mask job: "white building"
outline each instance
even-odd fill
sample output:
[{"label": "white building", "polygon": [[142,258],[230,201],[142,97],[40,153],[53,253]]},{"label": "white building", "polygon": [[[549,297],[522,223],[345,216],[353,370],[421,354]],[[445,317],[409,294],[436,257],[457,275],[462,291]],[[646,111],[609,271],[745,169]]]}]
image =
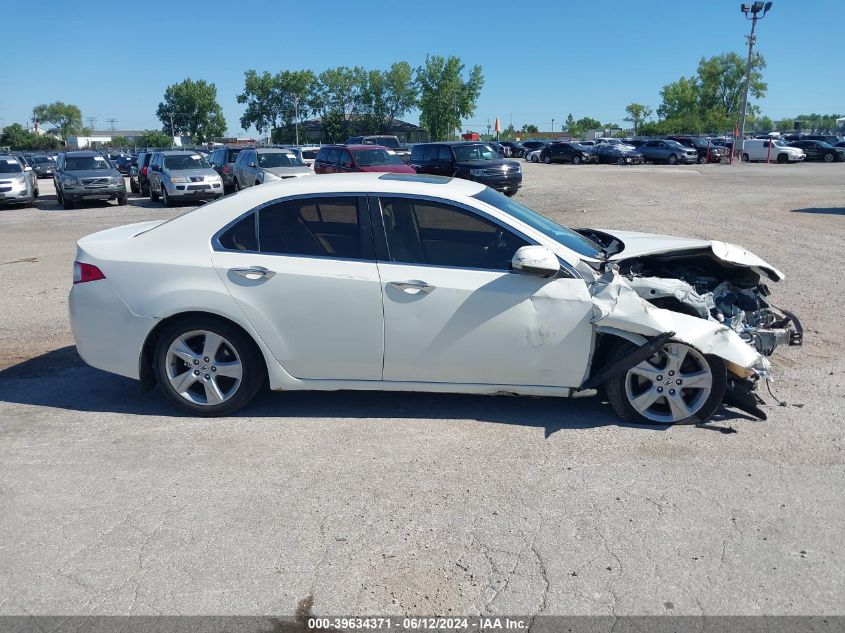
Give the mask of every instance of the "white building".
[{"label": "white building", "polygon": [[[89,149],[104,145],[111,142],[113,138],[120,137],[126,138],[130,143],[134,142],[145,134],[145,131],[130,130],[110,130],[106,131],[93,131],[87,136],[69,136],[67,139],[67,149]],[[191,138],[186,136],[177,136],[173,138],[173,145],[177,147],[193,145]]]}]

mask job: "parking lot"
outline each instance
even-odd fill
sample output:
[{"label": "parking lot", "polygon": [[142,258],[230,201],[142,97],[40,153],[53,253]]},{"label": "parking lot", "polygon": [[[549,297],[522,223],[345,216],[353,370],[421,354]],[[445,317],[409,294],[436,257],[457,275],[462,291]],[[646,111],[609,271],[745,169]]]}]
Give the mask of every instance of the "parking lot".
[{"label": "parking lot", "polygon": [[780,348],[773,357],[779,405],[765,390],[767,422],[725,409],[708,428],[627,426],[597,399],[520,398],[388,393],[266,393],[235,417],[209,420],[178,414],[157,391],[141,394],[135,382],[88,368],[76,356],[66,314],[76,239],[110,226],[173,216],[181,212],[135,196],[123,208],[101,202],[67,212],[58,207],[50,180],[41,180],[41,197],[34,208],[0,210],[0,614],[289,614],[310,595],[315,613],[514,614],[829,614],[845,612],[843,421],[845,417],[845,274],[845,165],[570,166],[523,163],[524,185],[516,199],[570,226],[625,229],[723,240],[743,245],[787,274],[786,281],[772,285],[774,305],[796,312],[806,328],[803,348]]}]

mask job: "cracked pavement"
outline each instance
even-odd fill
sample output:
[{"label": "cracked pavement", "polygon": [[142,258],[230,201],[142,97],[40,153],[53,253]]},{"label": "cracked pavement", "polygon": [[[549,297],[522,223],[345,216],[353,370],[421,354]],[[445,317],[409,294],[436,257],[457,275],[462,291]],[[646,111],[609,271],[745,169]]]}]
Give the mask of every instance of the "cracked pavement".
[{"label": "cracked pavement", "polygon": [[776,394],[788,404],[779,408],[766,393],[768,422],[723,410],[712,426],[737,430],[732,435],[699,428],[648,428],[620,423],[607,406],[591,398],[570,400],[387,393],[267,393],[236,417],[208,421],[176,414],[156,391],[142,395],[134,382],[85,367],[73,352],[65,308],[75,239],[100,228],[179,213],[135,198],[125,208],[103,205],[59,212],[47,180],[37,209],[0,209],[3,276],[0,280],[0,614],[291,614],[301,600],[312,595],[314,614],[670,614],[674,615],[837,614],[845,612],[843,417],[845,391],[842,332],[845,225],[845,165],[654,167],[527,165],[521,201],[572,226],[613,227],[737,241],[786,272],[787,281],[771,285],[775,304],[796,311],[807,329],[805,346],[775,353]]}]

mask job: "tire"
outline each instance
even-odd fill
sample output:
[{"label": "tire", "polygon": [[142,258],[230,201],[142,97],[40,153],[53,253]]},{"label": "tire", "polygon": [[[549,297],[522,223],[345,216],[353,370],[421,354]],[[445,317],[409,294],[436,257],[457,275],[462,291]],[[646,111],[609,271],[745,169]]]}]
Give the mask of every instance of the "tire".
[{"label": "tire", "polygon": [[[188,318],[176,322],[166,328],[158,338],[153,357],[153,368],[160,387],[167,398],[180,408],[192,414],[209,417],[229,415],[247,404],[264,384],[266,375],[265,367],[259,351],[253,341],[239,329],[230,323],[209,316]],[[203,349],[210,335],[220,337],[213,353]],[[227,363],[227,375],[216,373],[221,363]]]},{"label": "tire", "polygon": [[507,197],[512,197],[517,194],[517,190],[508,190],[504,192]]},{"label": "tire", "polygon": [[[705,423],[720,406],[726,390],[727,374],[724,359],[710,355],[705,355],[694,348],[683,343],[669,342],[658,354],[628,371],[609,379],[604,385],[607,398],[615,412],[625,421],[639,424],[664,425]],[[621,341],[607,356],[606,363],[610,365],[632,352],[637,346],[627,341]],[[677,381],[689,374],[698,374],[695,379],[700,386],[677,388]]]},{"label": "tire", "polygon": [[162,186],[161,191],[161,196],[162,202],[165,207],[169,207],[173,206],[172,201],[168,195],[166,188]]},{"label": "tire", "polygon": [[674,153],[670,154],[666,162],[670,165],[675,165],[678,163],[678,159],[676,155]]},{"label": "tire", "polygon": [[258,181],[258,179],[255,183],[254,182],[255,186],[257,186],[263,183],[260,182],[262,181]]},{"label": "tire", "polygon": [[707,163],[707,159],[706,156],[701,156],[700,158],[699,156],[698,163],[701,164],[705,164]]},{"label": "tire", "polygon": [[835,158],[834,154],[829,152],[824,154],[823,158],[824,162],[829,163],[834,162]]},{"label": "tire", "polygon": [[539,163],[539,158],[535,155],[530,158],[531,162],[535,163]]},{"label": "tire", "polygon": [[159,199],[159,194],[154,191],[152,187],[148,184],[149,197],[153,202],[157,202]]},{"label": "tire", "polygon": [[35,185],[33,192],[33,196],[34,198],[38,198],[40,195],[40,189],[37,184]]},{"label": "tire", "polygon": [[616,164],[620,166],[624,166],[625,164],[625,159],[621,157],[617,159]]},{"label": "tire", "polygon": [[551,159],[549,155],[547,155],[543,158],[543,162],[546,164],[551,164]]},{"label": "tire", "polygon": [[777,158],[777,163],[782,164],[784,164],[788,162],[788,156],[785,154],[779,154]]},{"label": "tire", "polygon": [[122,195],[117,198],[117,202],[119,206],[124,206],[128,204],[128,199],[126,194]]},{"label": "tire", "polygon": [[237,192],[241,190],[240,183],[239,185],[239,181],[236,176],[236,178],[234,178],[234,191],[236,191]]},{"label": "tire", "polygon": [[744,163],[750,162],[749,156],[747,153],[743,153],[742,156],[742,162],[746,162]]},{"label": "tire", "polygon": [[581,157],[577,155],[574,155],[572,161],[573,165],[578,165],[583,164],[583,161]]},{"label": "tire", "polygon": [[74,209],[74,203],[72,199],[69,200],[62,194],[61,202],[64,210],[70,210]]},{"label": "tire", "polygon": [[134,194],[138,194],[140,191],[140,187],[130,179],[130,191]]}]

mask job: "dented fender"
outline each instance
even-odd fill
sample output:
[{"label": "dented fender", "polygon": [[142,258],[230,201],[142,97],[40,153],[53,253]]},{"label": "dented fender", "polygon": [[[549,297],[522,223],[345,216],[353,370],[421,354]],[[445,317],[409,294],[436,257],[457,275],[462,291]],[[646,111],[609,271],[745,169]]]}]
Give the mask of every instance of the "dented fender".
[{"label": "dented fender", "polygon": [[758,353],[730,328],[717,322],[656,307],[641,298],[629,284],[610,268],[591,287],[594,309],[593,323],[599,331],[616,334],[620,332],[631,333],[646,338],[670,331],[675,332],[674,339],[689,344],[704,353],[718,356],[731,363],[763,375],[770,367],[768,360]]}]

